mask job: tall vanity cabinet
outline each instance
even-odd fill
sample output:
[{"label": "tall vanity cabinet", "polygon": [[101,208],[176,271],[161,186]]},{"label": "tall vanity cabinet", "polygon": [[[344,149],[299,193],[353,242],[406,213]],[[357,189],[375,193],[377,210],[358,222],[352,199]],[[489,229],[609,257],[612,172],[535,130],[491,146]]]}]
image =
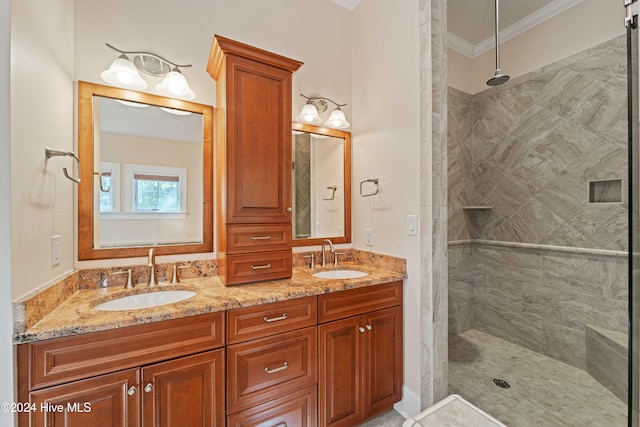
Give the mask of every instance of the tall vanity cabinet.
[{"label": "tall vanity cabinet", "polygon": [[292,265],[291,244],[291,127],[292,74],[301,66],[301,62],[278,55],[219,36],[215,36],[206,70],[216,82],[216,149],[218,273],[223,283],[230,285],[290,277]]}]

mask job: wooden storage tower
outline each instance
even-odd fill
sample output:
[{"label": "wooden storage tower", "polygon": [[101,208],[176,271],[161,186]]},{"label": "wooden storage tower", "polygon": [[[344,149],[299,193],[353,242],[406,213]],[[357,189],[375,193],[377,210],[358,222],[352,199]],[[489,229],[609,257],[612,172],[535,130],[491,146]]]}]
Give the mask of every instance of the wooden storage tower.
[{"label": "wooden storage tower", "polygon": [[206,71],[216,80],[216,144],[217,234],[218,275],[225,285],[230,285],[291,277],[292,262],[291,243],[291,192],[291,145],[292,75],[303,63],[215,35]]}]

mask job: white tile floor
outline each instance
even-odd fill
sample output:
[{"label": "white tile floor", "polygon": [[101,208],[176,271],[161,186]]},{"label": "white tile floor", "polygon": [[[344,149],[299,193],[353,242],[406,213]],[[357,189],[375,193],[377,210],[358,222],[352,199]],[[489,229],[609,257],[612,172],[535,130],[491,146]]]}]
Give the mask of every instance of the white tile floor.
[{"label": "white tile floor", "polygon": [[[480,331],[471,330],[449,338],[449,393],[457,394],[511,427],[567,427],[574,426],[615,427],[627,425],[626,408],[625,404],[584,371]],[[503,389],[493,384],[492,378],[501,378],[510,382],[511,388]]]}]

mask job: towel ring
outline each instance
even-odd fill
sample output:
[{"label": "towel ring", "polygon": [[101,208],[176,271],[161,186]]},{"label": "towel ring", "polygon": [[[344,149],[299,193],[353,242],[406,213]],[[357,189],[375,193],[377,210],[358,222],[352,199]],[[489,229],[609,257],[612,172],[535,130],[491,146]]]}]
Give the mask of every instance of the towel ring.
[{"label": "towel ring", "polygon": [[[378,194],[379,190],[378,184],[379,180],[376,178],[374,179],[368,179],[360,182],[360,196],[363,197],[367,197],[372,196]],[[371,193],[363,193],[363,184],[368,182],[373,183],[375,186],[375,192]]]},{"label": "towel ring", "polygon": [[[46,146],[45,151],[46,159],[57,156],[63,156],[72,157],[76,162],[78,170],[78,174],[80,175],[80,161],[74,152],[66,152],[62,151],[54,150]],[[79,176],[77,179],[69,175],[66,167],[63,167],[63,172],[65,177],[74,182],[78,184],[81,182]]]}]

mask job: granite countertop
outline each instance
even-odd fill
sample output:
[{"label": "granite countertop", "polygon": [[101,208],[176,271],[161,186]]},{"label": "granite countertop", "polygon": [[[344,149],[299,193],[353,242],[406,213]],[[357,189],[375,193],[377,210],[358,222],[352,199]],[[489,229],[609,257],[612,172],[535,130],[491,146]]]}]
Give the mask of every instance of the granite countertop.
[{"label": "granite countertop", "polygon": [[[354,279],[324,279],[313,277],[312,273],[332,269],[325,268],[310,269],[306,267],[295,267],[291,278],[233,286],[224,286],[217,276],[186,279],[177,284],[162,282],[151,290],[146,284],[137,285],[134,289],[113,288],[89,289],[79,290],[33,326],[14,336],[14,343],[23,343],[81,334],[209,313],[291,299],[392,282],[405,279],[407,273],[382,269],[374,266],[346,262],[338,269],[351,269],[369,272],[367,276]],[[186,300],[170,304],[144,309],[116,311],[100,311],[93,308],[100,303],[125,296],[169,289],[195,290],[196,295]]]}]

